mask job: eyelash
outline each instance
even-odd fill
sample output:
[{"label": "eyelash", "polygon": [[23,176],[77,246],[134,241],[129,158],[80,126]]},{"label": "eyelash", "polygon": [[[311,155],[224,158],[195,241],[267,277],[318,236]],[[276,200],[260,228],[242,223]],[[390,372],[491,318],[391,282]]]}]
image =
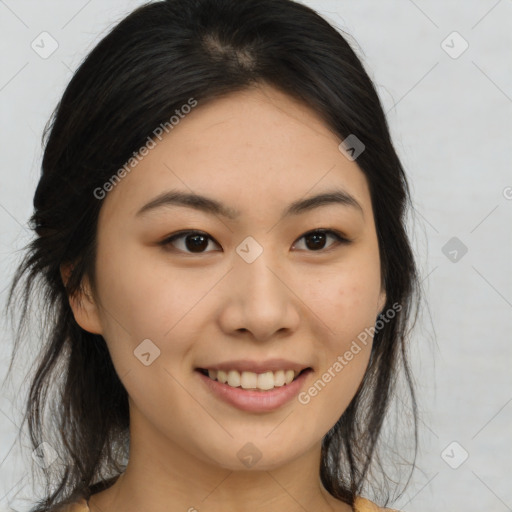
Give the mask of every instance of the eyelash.
[{"label": "eyelash", "polygon": [[[297,240],[300,240],[309,235],[320,233],[323,234],[331,235],[339,242],[333,246],[335,247],[341,245],[347,245],[351,243],[351,241],[345,237],[338,230],[320,228],[305,233]],[[201,235],[205,236],[220,246],[216,240],[205,232],[194,230],[190,230],[188,231],[182,231],[174,234],[160,242],[159,245],[166,247],[172,244],[174,241],[192,234]],[[306,252],[317,253],[324,253],[329,251],[334,247],[332,246],[325,249],[313,250],[306,250]],[[195,253],[178,249],[176,250],[187,254],[204,254],[212,251],[204,251]]]}]

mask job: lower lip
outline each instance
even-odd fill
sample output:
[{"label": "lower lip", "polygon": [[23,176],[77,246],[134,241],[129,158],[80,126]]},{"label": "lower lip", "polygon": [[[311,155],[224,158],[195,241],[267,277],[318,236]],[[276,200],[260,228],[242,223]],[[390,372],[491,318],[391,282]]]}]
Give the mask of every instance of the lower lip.
[{"label": "lower lip", "polygon": [[242,410],[250,412],[267,412],[272,411],[282,406],[293,399],[300,391],[312,370],[308,369],[292,382],[268,391],[245,390],[241,388],[235,388],[212,379],[197,370],[196,371],[210,391],[226,402]]}]

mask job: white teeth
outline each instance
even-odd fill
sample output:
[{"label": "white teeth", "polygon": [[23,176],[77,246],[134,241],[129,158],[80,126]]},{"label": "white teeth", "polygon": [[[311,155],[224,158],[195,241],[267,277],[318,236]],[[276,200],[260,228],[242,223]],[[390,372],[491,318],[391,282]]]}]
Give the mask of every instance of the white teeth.
[{"label": "white teeth", "polygon": [[241,387],[244,389],[250,389],[271,390],[275,387],[281,387],[290,384],[293,380],[300,372],[292,370],[280,370],[275,372],[269,371],[263,373],[257,374],[253,372],[244,371],[241,373],[236,370],[229,370],[228,372],[221,370],[208,370],[208,376],[212,379],[228,385],[232,387]]},{"label": "white teeth", "polygon": [[227,378],[227,384],[232,387],[239,387],[240,385],[241,378],[240,373],[234,370],[230,370],[228,373]]},{"label": "white teeth", "polygon": [[247,389],[256,388],[258,384],[258,375],[255,373],[245,371],[241,373],[240,382],[240,384],[243,389]]}]

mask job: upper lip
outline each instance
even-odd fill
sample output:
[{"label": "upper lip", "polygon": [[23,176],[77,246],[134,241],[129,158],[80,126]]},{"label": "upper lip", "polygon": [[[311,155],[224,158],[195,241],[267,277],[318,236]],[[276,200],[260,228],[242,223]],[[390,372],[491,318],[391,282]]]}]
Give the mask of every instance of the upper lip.
[{"label": "upper lip", "polygon": [[270,359],[263,361],[259,361],[244,359],[240,359],[214,364],[208,364],[204,366],[198,367],[198,369],[215,370],[221,370],[225,371],[234,370],[241,372],[245,371],[257,373],[262,373],[266,371],[291,370],[298,372],[310,367],[309,365],[291,361],[284,359]]}]

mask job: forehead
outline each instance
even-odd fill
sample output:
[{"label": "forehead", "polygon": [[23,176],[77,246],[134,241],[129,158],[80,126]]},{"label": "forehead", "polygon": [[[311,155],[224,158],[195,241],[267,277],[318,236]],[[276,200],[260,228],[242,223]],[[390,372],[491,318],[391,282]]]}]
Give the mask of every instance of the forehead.
[{"label": "forehead", "polygon": [[369,200],[366,179],[356,163],[345,158],[338,148],[341,139],[329,129],[317,113],[295,99],[270,86],[261,86],[236,92],[195,107],[187,114],[153,147],[107,196],[103,214],[123,211],[132,217],[148,201],[168,190],[177,190],[213,197],[243,214],[249,208],[263,211],[275,207],[281,211],[283,203],[290,203],[300,197],[337,186],[346,190],[364,206]]}]

